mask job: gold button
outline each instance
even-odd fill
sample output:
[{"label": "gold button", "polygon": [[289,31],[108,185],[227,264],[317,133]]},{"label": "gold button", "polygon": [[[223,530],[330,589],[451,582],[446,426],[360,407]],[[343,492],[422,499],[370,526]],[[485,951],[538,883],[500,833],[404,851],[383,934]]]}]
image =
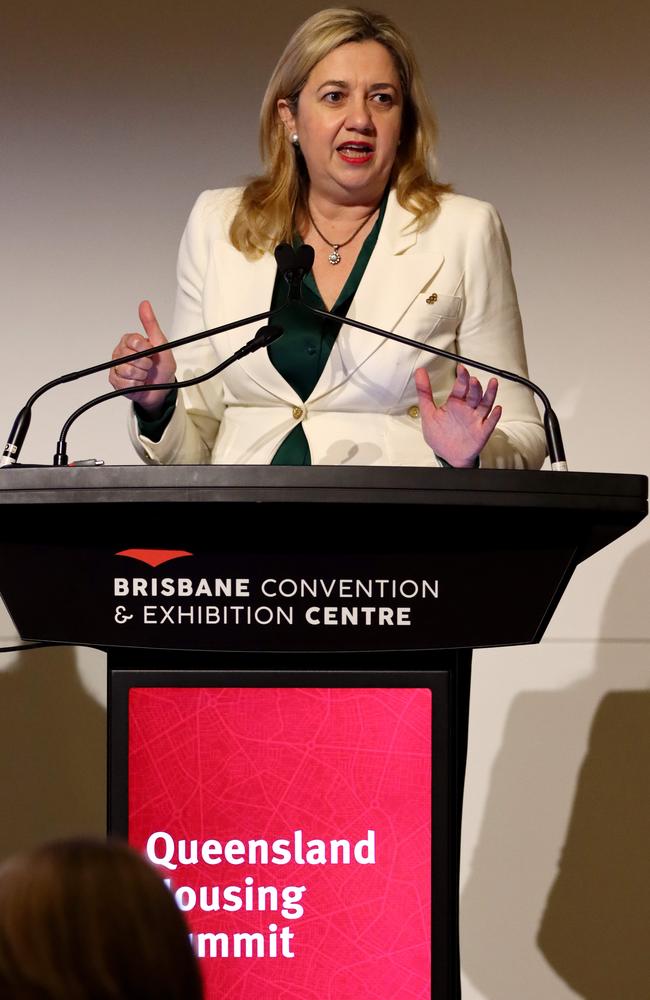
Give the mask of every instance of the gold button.
[{"label": "gold button", "polygon": [[426,303],[429,304],[433,304],[437,301],[438,297],[437,293],[433,292],[428,298],[427,296]]},{"label": "gold button", "polygon": [[302,408],[298,406],[294,406],[292,410],[292,415],[294,419],[298,420],[302,417],[304,412]]},{"label": "gold button", "polygon": [[420,417],[420,411],[418,405],[413,405],[409,407],[408,412],[409,417],[416,419]]}]

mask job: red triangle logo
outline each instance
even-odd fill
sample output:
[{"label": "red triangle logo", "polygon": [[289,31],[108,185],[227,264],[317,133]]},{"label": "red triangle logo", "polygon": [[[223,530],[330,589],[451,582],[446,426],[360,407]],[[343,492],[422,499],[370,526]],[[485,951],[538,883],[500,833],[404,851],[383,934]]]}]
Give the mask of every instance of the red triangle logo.
[{"label": "red triangle logo", "polygon": [[144,562],[152,567],[156,567],[172,560],[193,555],[190,551],[178,550],[147,549],[133,548],[121,551],[115,555],[131,558],[138,561]]}]

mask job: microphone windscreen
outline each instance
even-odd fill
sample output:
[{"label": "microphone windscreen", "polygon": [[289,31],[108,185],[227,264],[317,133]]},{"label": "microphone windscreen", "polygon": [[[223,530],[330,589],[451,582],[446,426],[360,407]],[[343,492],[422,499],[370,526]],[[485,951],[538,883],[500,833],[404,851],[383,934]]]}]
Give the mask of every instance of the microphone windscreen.
[{"label": "microphone windscreen", "polygon": [[268,346],[282,336],[284,332],[283,328],[277,325],[269,325],[259,330],[251,342],[251,347],[255,350],[263,348]]},{"label": "microphone windscreen", "polygon": [[296,267],[296,254],[292,247],[286,243],[282,243],[277,246],[274,252],[275,259],[279,270],[283,275],[292,270]]},{"label": "microphone windscreen", "polygon": [[302,244],[295,253],[297,264],[302,271],[304,276],[311,271],[313,265],[315,254],[313,247],[307,244]]}]

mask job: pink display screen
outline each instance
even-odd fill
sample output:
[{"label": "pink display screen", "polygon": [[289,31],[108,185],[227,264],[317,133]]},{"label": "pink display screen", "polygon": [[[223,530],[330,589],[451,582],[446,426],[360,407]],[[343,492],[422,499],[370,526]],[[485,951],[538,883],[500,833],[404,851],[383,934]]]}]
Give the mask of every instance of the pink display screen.
[{"label": "pink display screen", "polygon": [[430,688],[141,687],[129,691],[128,748],[128,839],[154,863],[184,912],[202,968],[208,1000],[428,1000],[431,995],[431,819],[432,697]]}]

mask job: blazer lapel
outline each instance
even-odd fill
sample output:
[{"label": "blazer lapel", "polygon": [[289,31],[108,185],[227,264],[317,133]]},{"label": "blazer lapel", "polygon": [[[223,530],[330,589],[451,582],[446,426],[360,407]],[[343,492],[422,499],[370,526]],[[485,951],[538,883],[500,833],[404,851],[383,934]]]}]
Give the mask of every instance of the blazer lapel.
[{"label": "blazer lapel", "polygon": [[[443,254],[429,247],[418,253],[418,235],[410,226],[413,216],[398,204],[395,193],[391,191],[378,240],[349,311],[349,317],[388,330],[393,330],[422,289],[438,270],[445,259]],[[220,322],[226,323],[267,310],[271,301],[276,272],[275,260],[270,253],[252,262],[229,244],[225,244],[219,259]],[[326,365],[310,399],[317,399],[345,381],[357,369],[389,342],[381,336],[349,327],[343,324]],[[302,402],[297,394],[272,365],[265,350],[260,350],[238,362],[249,377],[268,393],[292,405]],[[223,335],[228,353],[233,353],[247,342],[264,323],[230,331]]]},{"label": "blazer lapel", "polygon": [[[389,331],[393,330],[423,288],[443,264],[444,254],[429,248],[418,253],[418,235],[410,225],[414,217],[398,204],[394,191],[391,190],[379,238],[347,315],[352,318]],[[311,398],[317,398],[343,382],[373,354],[390,342],[378,335],[347,326],[344,322],[327,363]]]}]

